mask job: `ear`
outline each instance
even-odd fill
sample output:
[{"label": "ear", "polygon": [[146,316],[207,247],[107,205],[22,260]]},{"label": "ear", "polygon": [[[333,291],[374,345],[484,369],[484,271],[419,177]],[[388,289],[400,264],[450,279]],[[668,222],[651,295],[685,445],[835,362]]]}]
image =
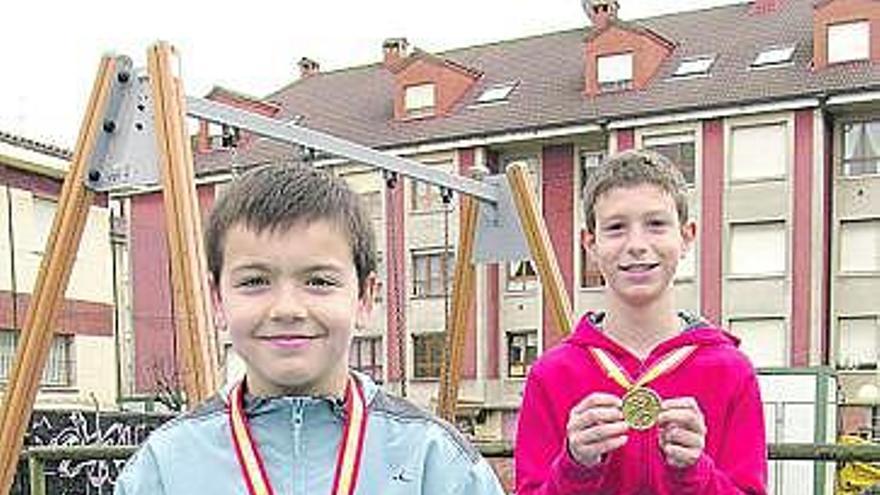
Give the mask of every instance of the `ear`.
[{"label": "ear", "polygon": [[372,316],[378,283],[378,279],[376,273],[372,272],[366,278],[363,285],[363,291],[359,297],[358,308],[355,321],[356,328],[365,328],[370,320]]},{"label": "ear", "polygon": [[697,230],[696,222],[692,220],[689,220],[681,226],[681,233],[683,241],[682,258],[691,250],[696,239],[696,228]]},{"label": "ear", "polygon": [[209,287],[213,312],[213,320],[216,329],[225,329],[227,325],[226,315],[223,309],[222,298],[218,282],[214,280],[213,276],[209,276]]},{"label": "ear", "polygon": [[596,236],[584,227],[581,231],[581,245],[586,251],[592,255],[595,247]]}]

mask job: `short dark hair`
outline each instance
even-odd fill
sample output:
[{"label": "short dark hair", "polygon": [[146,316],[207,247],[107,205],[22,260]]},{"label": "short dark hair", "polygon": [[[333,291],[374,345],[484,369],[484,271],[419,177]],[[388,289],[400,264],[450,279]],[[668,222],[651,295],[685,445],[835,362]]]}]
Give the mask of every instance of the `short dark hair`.
[{"label": "short dark hair", "polygon": [[624,151],[610,156],[592,174],[583,189],[583,199],[586,227],[590,233],[595,233],[596,222],[595,213],[595,205],[599,197],[611,189],[649,184],[657,186],[671,195],[675,203],[679,220],[682,225],[688,220],[688,198],[687,185],[682,173],[676,165],[666,157],[654,151],[641,149]]},{"label": "short dark hair", "polygon": [[302,221],[330,220],[340,226],[348,237],[359,284],[359,294],[363,296],[367,277],[376,270],[377,258],[375,247],[375,234],[365,208],[360,197],[352,191],[344,180],[310,166],[299,164],[271,164],[252,169],[231,181],[216,203],[211,213],[205,233],[205,246],[209,271],[215,284],[219,282],[224,262],[223,255],[226,234],[234,225],[241,224],[258,233],[283,231]]}]

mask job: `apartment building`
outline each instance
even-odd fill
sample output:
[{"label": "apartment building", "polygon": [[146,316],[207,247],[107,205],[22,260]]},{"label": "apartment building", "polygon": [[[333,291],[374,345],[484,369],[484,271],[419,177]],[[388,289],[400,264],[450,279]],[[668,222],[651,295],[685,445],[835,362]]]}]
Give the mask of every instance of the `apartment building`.
[{"label": "apartment building", "polygon": [[[449,173],[464,174],[477,165],[497,173],[514,161],[528,163],[568,293],[578,313],[602,308],[602,277],[579,243],[583,224],[580,190],[589,174],[609,153],[635,147],[652,148],[679,163],[691,187],[690,206],[700,229],[695,251],[682,264],[674,285],[679,304],[731,329],[759,369],[768,371],[827,366],[837,370],[840,402],[838,431],[880,437],[878,358],[880,346],[880,138],[880,3],[868,0],[763,0],[643,19],[619,19],[617,0],[586,1],[582,28],[434,53],[412,48],[402,37],[385,40],[376,63],[327,72],[307,57],[299,61],[299,78],[261,99],[216,87],[208,98],[416,160]],[[382,291],[374,324],[356,335],[350,364],[427,407],[436,399],[439,370],[443,354],[459,221],[458,197],[444,198],[438,187],[402,178],[393,180],[368,167],[260,138],[245,131],[204,122],[194,142],[200,201],[205,212],[225,183],[241,170],[266,162],[306,160],[348,178],[370,207],[380,236]],[[472,321],[466,340],[461,401],[476,436],[511,439],[525,377],[533,360],[564,337],[552,323],[532,263],[525,260],[479,266]],[[134,389],[147,393],[155,389],[162,365],[174,374],[174,339],[160,194],[156,191],[121,196],[130,229],[125,244],[131,277],[131,358]]]},{"label": "apartment building", "polygon": [[[116,409],[118,395],[114,319],[114,264],[111,255],[111,216],[105,197],[99,197],[91,207],[55,330],[55,335],[42,378],[36,404],[37,408],[66,409]],[[62,185],[71,157],[70,151],[5,132],[0,132],[0,388],[5,389],[13,366],[13,358],[28,307],[33,301],[31,296],[52,226]]]}]

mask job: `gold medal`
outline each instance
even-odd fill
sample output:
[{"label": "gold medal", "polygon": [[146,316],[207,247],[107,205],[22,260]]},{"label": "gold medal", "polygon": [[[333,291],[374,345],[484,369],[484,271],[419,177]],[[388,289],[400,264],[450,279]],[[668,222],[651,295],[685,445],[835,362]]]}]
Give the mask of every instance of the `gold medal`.
[{"label": "gold medal", "polygon": [[646,430],[654,426],[657,420],[660,410],[661,399],[653,390],[643,387],[636,387],[631,389],[624,395],[622,409],[625,421],[635,430]]},{"label": "gold medal", "polygon": [[625,370],[615,362],[613,358],[600,348],[589,348],[597,361],[611,379],[626,391],[623,397],[622,411],[626,422],[631,428],[641,431],[649,429],[655,425],[660,412],[661,399],[656,392],[646,387],[647,384],[665,373],[672,371],[697,349],[697,345],[689,345],[678,349],[666,355],[636,380],[632,380]]}]

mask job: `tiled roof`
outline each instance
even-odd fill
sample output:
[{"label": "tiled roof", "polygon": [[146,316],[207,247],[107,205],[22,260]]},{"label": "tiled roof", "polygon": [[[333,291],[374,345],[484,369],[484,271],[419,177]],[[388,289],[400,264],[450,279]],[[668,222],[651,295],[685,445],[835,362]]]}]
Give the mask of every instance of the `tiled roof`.
[{"label": "tiled roof", "polygon": [[[448,117],[401,122],[392,119],[394,76],[380,63],[319,74],[294,82],[265,98],[283,107],[277,117],[283,120],[303,115],[300,124],[378,149],[576,124],[782,100],[880,87],[880,64],[865,62],[844,64],[817,71],[812,70],[812,24],[813,0],[786,0],[778,10],[760,15],[749,15],[750,3],[745,3],[631,21],[675,43],[675,49],[648,86],[644,90],[618,92],[589,97],[584,94],[585,28],[447,51],[437,55],[484,74]],[[670,77],[682,59],[708,53],[718,56],[708,76],[679,79]],[[791,64],[751,70],[750,63],[764,48],[796,44]],[[519,84],[506,103],[487,106],[469,106],[491,84],[518,80]],[[238,150],[238,160],[244,164],[268,160],[274,152],[291,148],[259,140],[254,143],[254,150]],[[222,165],[217,154],[211,160],[197,159],[202,170]]]},{"label": "tiled roof", "polygon": [[72,157],[72,151],[52,144],[43,143],[38,141],[14,134],[0,131],[0,142],[4,142],[25,149],[41,153],[64,160],[70,160]]}]

